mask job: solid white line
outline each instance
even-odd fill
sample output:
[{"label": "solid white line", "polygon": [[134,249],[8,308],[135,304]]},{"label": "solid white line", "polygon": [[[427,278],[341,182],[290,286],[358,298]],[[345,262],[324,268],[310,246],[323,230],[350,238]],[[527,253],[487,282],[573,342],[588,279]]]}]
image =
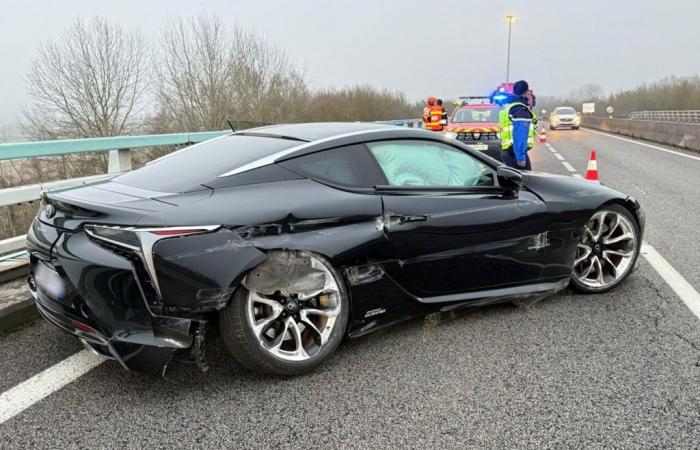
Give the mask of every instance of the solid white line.
[{"label": "solid white line", "polygon": [[559,153],[555,153],[554,156],[561,161],[564,161],[565,160],[564,156]]},{"label": "solid white line", "polygon": [[5,392],[0,395],[0,425],[6,421],[75,380],[106,360],[86,350],[82,350]]},{"label": "solid white line", "polygon": [[569,171],[571,172],[575,172],[577,171],[570,163],[566,161],[562,161],[562,165]]},{"label": "solid white line", "polygon": [[676,151],[671,150],[661,147],[654,145],[641,142],[635,140],[614,135],[590,129],[584,129],[586,131],[598,134],[612,138],[632,143],[650,148],[672,154],[700,161],[700,157],[696,156],[690,155]]},{"label": "solid white line", "polygon": [[576,178],[583,179],[584,177],[579,173],[573,173],[572,176]]},{"label": "solid white line", "polygon": [[641,252],[645,258],[673,290],[676,294],[687,306],[696,317],[700,320],[700,294],[694,289],[692,285],[685,280],[665,258],[664,258],[650,245],[645,242],[642,247]]}]

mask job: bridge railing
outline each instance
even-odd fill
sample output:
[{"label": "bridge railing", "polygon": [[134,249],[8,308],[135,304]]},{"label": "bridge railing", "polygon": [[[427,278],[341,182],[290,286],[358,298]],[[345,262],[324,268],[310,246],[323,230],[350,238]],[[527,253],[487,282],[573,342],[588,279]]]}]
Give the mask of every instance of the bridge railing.
[{"label": "bridge railing", "polygon": [[629,114],[629,118],[635,120],[660,121],[692,123],[700,123],[700,110],[669,110],[667,111],[634,111]]},{"label": "bridge railing", "polygon": [[[0,189],[0,207],[32,202],[40,199],[42,191],[80,185],[109,178],[132,169],[131,160],[131,152],[135,150],[168,146],[182,146],[189,145],[231,133],[231,129],[220,131],[176,133],[152,135],[108,137],[9,143],[0,144],[0,160],[6,160],[39,157],[56,156],[87,152],[109,152],[107,173],[98,175]],[[25,245],[25,235],[0,240],[0,261],[15,257],[23,252]],[[420,119],[400,119],[378,123],[415,128],[419,128],[423,125]]]}]

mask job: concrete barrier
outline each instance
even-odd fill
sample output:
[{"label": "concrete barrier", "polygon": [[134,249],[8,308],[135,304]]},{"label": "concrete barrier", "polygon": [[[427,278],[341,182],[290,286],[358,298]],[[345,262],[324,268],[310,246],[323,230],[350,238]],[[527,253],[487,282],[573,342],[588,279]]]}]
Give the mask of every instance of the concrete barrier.
[{"label": "concrete barrier", "polygon": [[603,131],[673,146],[696,152],[700,152],[700,124],[654,121],[623,119],[613,118],[613,119],[597,117],[585,116],[583,121],[582,126]]}]

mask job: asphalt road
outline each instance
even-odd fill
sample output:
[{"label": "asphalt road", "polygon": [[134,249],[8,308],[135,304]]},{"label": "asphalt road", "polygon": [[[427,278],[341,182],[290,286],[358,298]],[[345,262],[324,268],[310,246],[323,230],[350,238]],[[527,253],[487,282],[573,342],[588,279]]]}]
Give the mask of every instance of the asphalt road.
[{"label": "asphalt road", "polygon": [[[209,347],[211,371],[202,375],[191,365],[177,364],[167,373],[167,380],[124,372],[116,363],[107,362],[0,425],[0,448],[117,447],[189,447],[202,446],[235,448],[348,447],[363,448],[566,447],[643,447],[694,448],[700,441],[700,322],[642,257],[637,271],[614,292],[596,297],[566,292],[526,308],[502,305],[461,311],[453,315],[412,320],[387,330],[343,343],[331,361],[315,373],[292,378],[259,377],[235,366],[219,341]],[[588,132],[567,130],[550,133],[550,144],[583,175],[589,150],[597,149],[600,175],[605,183],[639,197],[648,216],[646,239],[698,290],[700,277],[696,263],[700,242],[697,223],[700,162]],[[0,338],[0,393],[79,351],[79,345],[72,339],[42,322]],[[540,145],[532,154],[535,169],[564,174],[570,173],[547,147]]]}]

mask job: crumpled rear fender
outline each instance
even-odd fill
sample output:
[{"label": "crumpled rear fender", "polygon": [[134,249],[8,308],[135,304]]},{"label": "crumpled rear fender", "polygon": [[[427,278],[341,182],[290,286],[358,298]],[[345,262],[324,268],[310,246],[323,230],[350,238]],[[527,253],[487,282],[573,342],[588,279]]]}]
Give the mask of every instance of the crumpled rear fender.
[{"label": "crumpled rear fender", "polygon": [[[347,267],[362,265],[370,262],[391,260],[395,257],[392,248],[384,233],[381,218],[344,224],[330,221],[308,223],[298,222],[293,225],[269,224],[220,229],[210,233],[162,239],[153,248],[154,262],[164,304],[172,308],[195,309],[219,309],[226,305],[231,294],[248,272],[265,261],[269,252],[275,250],[295,250],[316,253],[326,258],[341,272]],[[280,272],[278,265],[262,266],[265,271]],[[293,262],[284,267],[293,267]]]}]

